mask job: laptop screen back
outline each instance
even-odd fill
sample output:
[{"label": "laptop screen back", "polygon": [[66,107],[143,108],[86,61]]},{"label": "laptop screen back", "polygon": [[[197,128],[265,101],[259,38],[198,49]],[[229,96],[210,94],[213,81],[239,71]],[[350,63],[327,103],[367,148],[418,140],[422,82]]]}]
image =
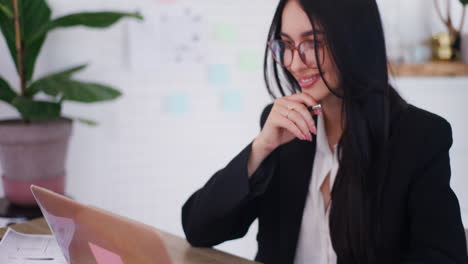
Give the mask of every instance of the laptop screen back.
[{"label": "laptop screen back", "polygon": [[171,264],[171,260],[157,231],[153,228],[90,206],[87,206],[43,188],[31,185],[31,190],[68,263],[94,263],[98,264],[151,263]]}]

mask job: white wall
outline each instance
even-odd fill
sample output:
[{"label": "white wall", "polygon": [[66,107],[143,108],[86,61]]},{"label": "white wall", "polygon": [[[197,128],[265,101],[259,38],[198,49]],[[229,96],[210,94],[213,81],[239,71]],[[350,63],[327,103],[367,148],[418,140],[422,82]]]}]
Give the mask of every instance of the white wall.
[{"label": "white wall", "polygon": [[[76,123],[68,160],[68,193],[77,199],[147,223],[176,234],[183,235],[180,218],[180,208],[190,194],[205,183],[211,175],[224,166],[258,134],[260,112],[270,100],[263,85],[261,67],[266,34],[276,4],[268,0],[242,1],[186,0],[175,1],[121,0],[78,1],[50,0],[55,16],[77,11],[109,9],[140,10],[146,18],[143,24],[128,20],[106,31],[82,29],[58,30],[50,35],[38,62],[36,76],[86,62],[90,63],[89,68],[77,76],[82,79],[100,81],[120,87],[125,96],[114,102],[92,105],[66,103],[64,113],[69,116],[93,119],[101,124],[96,128]],[[464,102],[468,97],[468,78],[405,78],[396,80],[398,88],[410,102],[448,118],[453,127],[455,144],[451,151],[453,176],[452,184],[460,200],[463,212],[468,214],[468,196],[463,192],[468,184],[467,177],[468,144]],[[379,0],[389,33],[398,34],[403,43],[416,43],[425,36],[442,29],[439,22],[423,14],[426,0],[401,1],[399,10],[394,5],[399,1]],[[241,240],[224,243],[220,248],[252,259],[256,251],[255,234],[257,229],[254,224],[247,237]],[[4,42],[0,39],[0,58],[0,74],[14,83],[18,82]],[[195,33],[201,43],[178,52],[173,49],[193,37]],[[8,106],[0,103],[0,118],[16,116],[15,112]],[[184,54],[186,60],[182,66],[175,62],[178,53]],[[401,23],[391,23],[392,14],[399,14],[397,19]]]}]

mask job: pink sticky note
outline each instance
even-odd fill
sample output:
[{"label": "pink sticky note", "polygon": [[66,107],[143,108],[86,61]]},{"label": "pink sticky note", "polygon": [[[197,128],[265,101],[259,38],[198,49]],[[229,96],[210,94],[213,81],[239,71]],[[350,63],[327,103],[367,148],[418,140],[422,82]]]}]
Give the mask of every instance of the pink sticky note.
[{"label": "pink sticky note", "polygon": [[88,243],[93,254],[96,260],[97,264],[124,264],[124,263],[120,256],[110,251],[96,245],[90,242],[88,242]]}]

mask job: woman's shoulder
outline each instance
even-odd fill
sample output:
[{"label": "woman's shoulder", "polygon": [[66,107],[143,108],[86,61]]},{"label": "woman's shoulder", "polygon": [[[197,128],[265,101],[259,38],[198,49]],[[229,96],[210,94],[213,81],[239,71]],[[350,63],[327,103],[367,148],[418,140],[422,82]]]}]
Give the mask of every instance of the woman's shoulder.
[{"label": "woman's shoulder", "polygon": [[450,125],[446,119],[439,115],[410,104],[408,104],[407,113],[406,112],[407,118],[407,122],[413,123],[421,128],[427,128],[437,130],[436,128],[443,128],[447,129]]},{"label": "woman's shoulder", "polygon": [[449,149],[452,144],[452,129],[450,124],[446,119],[439,115],[411,104],[408,104],[406,109],[402,110],[394,124],[392,124],[392,135],[393,139],[404,145],[406,149],[417,149],[424,152],[440,151],[442,149]]},{"label": "woman's shoulder", "polygon": [[403,129],[407,132],[411,132],[415,133],[420,136],[433,134],[438,135],[448,135],[449,131],[451,135],[451,126],[449,122],[443,117],[439,115],[411,104],[408,104],[407,108],[403,110],[399,119],[398,126],[399,129]]}]

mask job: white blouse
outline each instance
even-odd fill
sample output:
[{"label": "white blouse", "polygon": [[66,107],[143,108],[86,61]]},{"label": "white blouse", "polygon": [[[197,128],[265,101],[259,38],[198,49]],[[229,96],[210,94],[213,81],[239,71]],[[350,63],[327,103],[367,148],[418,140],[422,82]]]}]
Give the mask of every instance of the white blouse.
[{"label": "white blouse", "polygon": [[299,239],[294,264],[337,264],[337,258],[331,243],[329,228],[329,214],[330,202],[328,208],[325,208],[324,201],[320,188],[328,173],[330,172],[330,190],[334,183],[339,166],[337,151],[337,145],[335,143],[333,153],[329,146],[324,121],[321,114],[317,120],[317,146],[309,189],[303,213]]}]

